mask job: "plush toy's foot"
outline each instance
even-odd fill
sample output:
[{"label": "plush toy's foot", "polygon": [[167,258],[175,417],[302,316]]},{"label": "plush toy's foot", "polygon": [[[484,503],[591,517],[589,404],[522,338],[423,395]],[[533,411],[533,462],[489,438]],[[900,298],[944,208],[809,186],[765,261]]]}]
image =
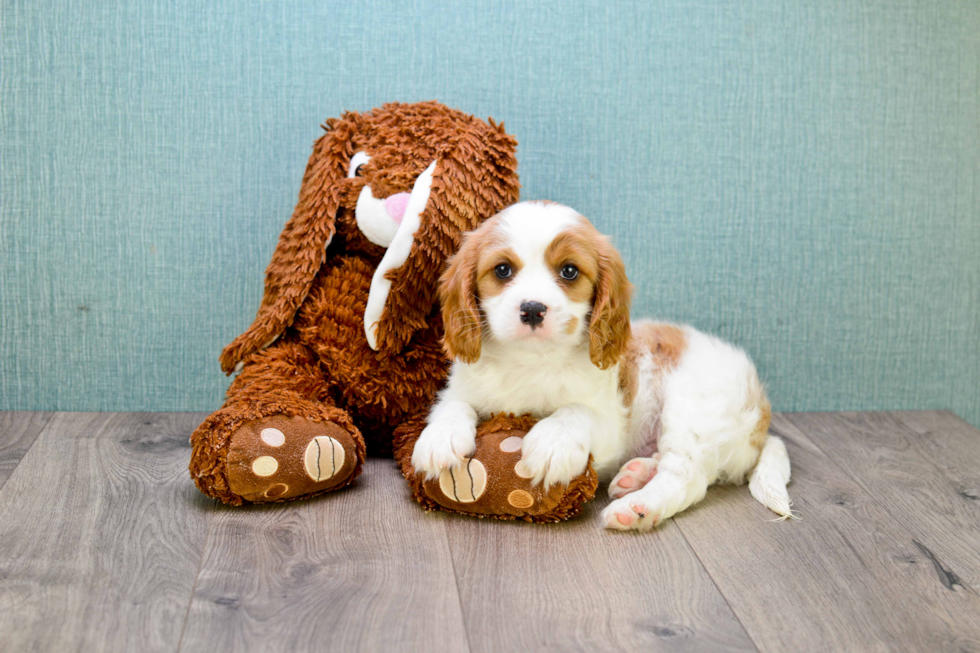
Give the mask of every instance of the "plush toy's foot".
[{"label": "plush toy's foot", "polygon": [[410,467],[410,458],[416,437],[396,454],[403,472],[412,487],[414,497],[427,509],[441,509],[475,516],[543,522],[558,522],[577,515],[585,502],[593,498],[597,485],[596,475],[590,464],[586,471],[567,485],[557,485],[545,490],[542,484],[532,485],[531,476],[523,467],[521,460],[522,439],[535,420],[527,417],[498,416],[478,427],[475,453],[462,468],[444,471],[438,479],[425,480]]},{"label": "plush toy's foot", "polygon": [[352,483],[360,472],[366,453],[363,439],[345,411],[335,407],[295,402],[291,404],[229,405],[212,414],[200,425],[191,438],[193,449],[189,468],[192,477],[201,491],[228,504],[239,505],[245,501],[264,502],[290,500],[339,489]]},{"label": "plush toy's foot", "polygon": [[243,423],[230,438],[227,456],[226,471],[229,489],[244,499],[253,502],[275,501],[319,493],[346,485],[351,481],[356,468],[360,466],[355,442],[351,434],[333,422],[316,422],[300,417],[272,416]]}]

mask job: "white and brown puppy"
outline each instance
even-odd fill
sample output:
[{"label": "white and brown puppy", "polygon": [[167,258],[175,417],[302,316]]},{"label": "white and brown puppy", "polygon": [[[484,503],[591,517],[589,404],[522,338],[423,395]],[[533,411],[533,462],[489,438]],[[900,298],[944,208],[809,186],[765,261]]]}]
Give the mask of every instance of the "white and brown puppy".
[{"label": "white and brown puppy", "polygon": [[494,413],[532,414],[540,420],[523,439],[522,460],[537,483],[566,483],[585,469],[590,453],[600,479],[608,482],[612,502],[602,514],[606,528],[647,530],[702,499],[711,483],[748,481],[752,495],[781,516],[791,516],[786,486],[790,476],[789,458],[781,440],[768,434],[770,407],[752,362],[741,350],[689,327],[647,321],[629,322],[630,286],[619,254],[586,218],[566,206],[547,202],[525,202],[506,209],[469,234],[440,281],[447,352],[454,361],[448,384],[441,394],[413,451],[412,466],[434,479],[442,470],[461,465],[474,452],[476,424]]}]

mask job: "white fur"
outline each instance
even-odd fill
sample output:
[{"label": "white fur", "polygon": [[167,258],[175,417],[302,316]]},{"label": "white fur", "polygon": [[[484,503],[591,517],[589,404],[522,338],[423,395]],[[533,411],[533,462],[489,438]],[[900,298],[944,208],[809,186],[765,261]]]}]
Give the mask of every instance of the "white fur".
[{"label": "white fur", "polygon": [[[416,179],[403,218],[390,242],[386,244],[387,250],[373,275],[363,322],[366,336],[369,345],[373,350],[377,350],[376,332],[391,286],[391,281],[385,277],[386,273],[403,265],[410,254],[415,235],[420,225],[421,215],[428,201],[437,161],[433,161]],[[366,193],[375,202],[380,203],[386,219],[391,220],[384,206],[383,200],[374,200],[369,187],[365,185],[358,202],[357,211],[361,211],[361,201]],[[361,226],[361,215],[355,214],[359,227]],[[375,206],[369,203],[365,206]]]},{"label": "white fur", "polygon": [[[767,405],[764,392],[753,364],[741,350],[687,326],[683,330],[688,345],[673,369],[660,368],[652,352],[643,352],[637,359],[637,392],[631,406],[627,406],[620,385],[620,364],[601,370],[590,361],[586,319],[592,307],[569,301],[543,258],[546,248],[555,236],[584,218],[564,206],[521,203],[503,211],[497,232],[518,255],[523,266],[501,294],[480,302],[485,319],[480,357],[475,363],[454,362],[447,386],[432,411],[413,452],[412,465],[432,479],[448,468],[460,466],[475,449],[476,423],[494,413],[532,414],[540,420],[523,439],[522,460],[539,484],[567,483],[584,470],[590,453],[601,481],[615,477],[609,492],[615,499],[602,514],[603,525],[617,530],[647,530],[703,498],[708,486],[717,482],[741,482],[752,472],[751,494],[782,516],[790,516],[788,495],[789,463],[782,441],[770,437],[761,454],[749,443]],[[542,326],[533,330],[519,321],[519,304],[534,300],[549,306]],[[633,481],[629,489],[615,485],[628,475]],[[565,328],[576,317],[578,326],[570,335]],[[636,333],[650,327],[649,323],[635,322]],[[636,471],[623,466],[632,457]]]},{"label": "white fur", "polygon": [[[780,468],[780,475],[769,474],[770,464],[760,464],[760,453],[749,441],[758,427],[765,396],[755,368],[744,352],[718,339],[685,326],[687,346],[677,366],[664,374],[660,383],[663,400],[659,418],[661,430],[657,444],[659,459],[654,477],[642,486],[636,486],[625,492],[618,484],[619,475],[610,485],[610,496],[621,496],[602,512],[605,527],[621,530],[647,530],[704,498],[708,486],[718,482],[742,483],[748,473],[763,471],[773,494],[783,497],[783,501],[762,501],[766,506],[784,516],[791,516],[785,486],[789,479],[789,461],[781,441],[770,437],[763,450]],[[633,438],[642,438],[642,431],[636,431]],[[636,413],[642,413],[640,406],[635,404]],[[650,415],[636,414],[637,420]],[[634,328],[641,329],[643,323],[637,323]]]}]

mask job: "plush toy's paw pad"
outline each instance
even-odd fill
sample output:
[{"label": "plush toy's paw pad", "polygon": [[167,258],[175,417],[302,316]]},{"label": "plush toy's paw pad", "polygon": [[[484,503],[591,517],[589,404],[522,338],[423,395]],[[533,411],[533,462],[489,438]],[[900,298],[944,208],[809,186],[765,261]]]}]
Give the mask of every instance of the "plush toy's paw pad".
[{"label": "plush toy's paw pad", "polygon": [[636,491],[645,486],[656,474],[660,457],[659,453],[649,458],[634,458],[624,465],[610,483],[608,490],[609,496],[614,499]]},{"label": "plush toy's paw pad", "polygon": [[[541,484],[533,485],[531,475],[521,459],[523,431],[510,430],[485,434],[477,438],[475,453],[461,466],[443,471],[438,479],[425,481],[423,487],[426,494],[439,505],[456,511],[480,515],[509,516],[513,518],[531,518],[553,512],[564,500],[569,490],[569,485],[554,485],[546,490]],[[575,509],[566,516],[575,514]]]},{"label": "plush toy's paw pad", "polygon": [[439,487],[444,496],[457,503],[472,503],[478,500],[485,493],[487,486],[487,471],[483,464],[478,460],[471,458],[466,461],[465,466],[444,470],[439,477]]},{"label": "plush toy's paw pad", "polygon": [[245,423],[231,436],[227,458],[227,473],[229,488],[244,499],[253,502],[273,501],[297,497],[340,487],[350,481],[357,464],[356,446],[352,435],[333,422],[317,422],[299,417],[274,416]]},{"label": "plush toy's paw pad", "polygon": [[306,447],[305,456],[305,467],[308,477],[315,482],[325,481],[334,477],[343,467],[346,455],[342,444],[337,440],[328,436],[317,436],[312,439]]}]

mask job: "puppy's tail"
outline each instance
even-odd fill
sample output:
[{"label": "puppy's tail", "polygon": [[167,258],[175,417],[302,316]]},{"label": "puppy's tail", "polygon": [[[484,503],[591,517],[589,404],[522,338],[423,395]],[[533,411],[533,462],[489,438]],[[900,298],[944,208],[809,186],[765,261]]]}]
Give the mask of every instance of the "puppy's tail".
[{"label": "puppy's tail", "polygon": [[759,458],[758,462],[749,479],[749,489],[753,497],[768,508],[779,515],[782,520],[789,518],[798,519],[791,509],[792,503],[789,497],[786,487],[790,479],[790,463],[787,451],[783,442],[780,438],[770,435],[767,439]]}]

